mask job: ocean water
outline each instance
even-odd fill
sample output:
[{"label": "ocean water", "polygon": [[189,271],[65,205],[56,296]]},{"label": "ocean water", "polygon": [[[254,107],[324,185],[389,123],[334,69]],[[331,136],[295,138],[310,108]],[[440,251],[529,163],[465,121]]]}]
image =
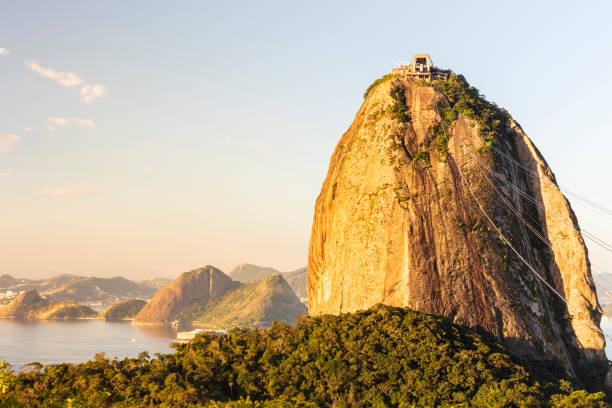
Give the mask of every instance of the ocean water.
[{"label": "ocean water", "polygon": [[[170,353],[174,350],[169,346],[176,340],[176,330],[166,326],[135,326],[127,322],[106,322],[99,320],[55,321],[26,322],[21,321],[0,319],[0,357],[11,364],[15,370],[30,362],[38,362],[42,364],[69,363],[78,363],[90,360],[99,352],[104,352],[107,357],[137,357],[141,351],[148,351],[152,357],[154,353]],[[603,331],[608,335],[606,349],[608,358],[612,358],[612,320],[604,318],[601,324]]]},{"label": "ocean water", "polygon": [[174,351],[169,345],[176,340],[176,330],[165,326],[135,326],[127,322],[107,322],[99,320],[53,321],[28,322],[15,320],[0,319],[0,357],[11,364],[15,370],[30,362],[38,362],[42,364],[69,363],[77,363],[91,360],[98,352],[103,352],[110,358],[137,357],[141,351],[148,351],[152,357],[154,353],[170,353]]}]

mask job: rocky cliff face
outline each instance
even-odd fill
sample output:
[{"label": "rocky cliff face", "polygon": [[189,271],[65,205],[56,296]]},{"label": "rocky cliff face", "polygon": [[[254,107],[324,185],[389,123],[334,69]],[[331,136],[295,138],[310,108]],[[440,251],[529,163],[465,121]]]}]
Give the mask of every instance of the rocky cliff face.
[{"label": "rocky cliff face", "polygon": [[[487,102],[460,77],[454,76],[433,86],[403,77],[387,76],[373,87],[332,155],[329,171],[315,206],[308,265],[309,314],[353,312],[380,303],[448,316],[455,322],[492,334],[516,355],[532,359],[554,358],[562,363],[569,374],[588,382],[601,384],[607,371],[603,336],[599,326],[601,314],[591,275],[587,252],[570,205],[558,189],[553,173],[528,137],[506,112]],[[563,297],[563,301],[526,266],[521,256]],[[510,249],[503,237],[515,247],[520,257]],[[526,165],[523,170],[507,157]],[[528,221],[533,230],[518,217]],[[525,192],[532,200],[518,193]]]},{"label": "rocky cliff face", "polygon": [[168,322],[171,317],[179,313],[190,305],[196,302],[203,303],[209,300],[220,296],[230,289],[236,287],[237,283],[221,271],[211,266],[208,266],[189,272],[184,273],[170,284],[156,294],[151,300],[138,314],[133,321],[136,323],[159,323]]}]

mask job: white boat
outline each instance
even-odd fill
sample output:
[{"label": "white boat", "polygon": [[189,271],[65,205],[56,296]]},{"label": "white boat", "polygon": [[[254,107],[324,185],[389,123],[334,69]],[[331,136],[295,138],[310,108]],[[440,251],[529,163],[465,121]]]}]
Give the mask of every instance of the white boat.
[{"label": "white boat", "polygon": [[195,330],[183,332],[178,332],[177,335],[177,340],[183,341],[187,341],[193,339],[197,334],[202,333],[211,333],[220,336],[227,334],[226,330],[204,329],[195,329]]}]

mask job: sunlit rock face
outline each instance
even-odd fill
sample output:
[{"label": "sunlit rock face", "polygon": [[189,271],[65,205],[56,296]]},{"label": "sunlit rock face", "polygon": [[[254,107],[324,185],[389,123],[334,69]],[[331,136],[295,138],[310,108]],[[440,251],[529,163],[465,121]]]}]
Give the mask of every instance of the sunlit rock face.
[{"label": "sunlit rock face", "polygon": [[212,266],[205,266],[205,267],[181,274],[178,278],[157,293],[138,314],[134,320],[135,323],[144,324],[150,324],[169,323],[171,318],[196,301],[202,303],[214,298],[219,297],[229,290],[236,287],[238,283],[234,281],[220,270]]},{"label": "sunlit rock face", "polygon": [[[603,381],[606,369],[603,335],[599,327],[601,312],[596,296],[586,249],[570,205],[557,186],[553,174],[536,148],[518,125],[506,114],[493,147],[525,165],[533,174],[523,170],[488,146],[477,117],[461,114],[442,120],[444,111],[451,106],[448,98],[434,87],[403,77],[391,77],[372,89],[332,155],[328,173],[316,203],[310,245],[308,269],[308,291],[309,313],[315,315],[351,312],[382,303],[448,316],[456,322],[493,335],[516,355],[532,359],[555,358],[563,364],[569,374],[587,381]],[[561,296],[562,300],[536,276],[502,239],[500,232]],[[408,108],[403,117],[397,114],[398,93]],[[517,190],[525,192],[543,207],[520,195]],[[516,212],[534,227],[535,233],[521,221]],[[496,179],[486,167],[514,186]],[[452,135],[446,142],[441,136],[445,130]]]}]

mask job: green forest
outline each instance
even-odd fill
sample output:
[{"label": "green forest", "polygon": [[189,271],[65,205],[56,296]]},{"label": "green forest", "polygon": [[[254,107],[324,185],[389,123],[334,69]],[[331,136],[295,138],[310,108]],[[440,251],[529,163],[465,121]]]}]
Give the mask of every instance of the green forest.
[{"label": "green forest", "polygon": [[0,367],[0,407],[435,407],[605,407],[604,394],[584,392],[579,385],[558,376],[562,372],[555,363],[530,367],[516,361],[497,343],[445,318],[402,308],[377,305],[369,310],[337,316],[299,317],[295,328],[279,322],[265,330],[235,329],[224,336],[202,334],[187,344],[176,344],[174,354],[150,356],[144,352],[134,359],[109,360],[101,353],[88,363],[51,365],[28,373],[13,374],[7,366]]}]

